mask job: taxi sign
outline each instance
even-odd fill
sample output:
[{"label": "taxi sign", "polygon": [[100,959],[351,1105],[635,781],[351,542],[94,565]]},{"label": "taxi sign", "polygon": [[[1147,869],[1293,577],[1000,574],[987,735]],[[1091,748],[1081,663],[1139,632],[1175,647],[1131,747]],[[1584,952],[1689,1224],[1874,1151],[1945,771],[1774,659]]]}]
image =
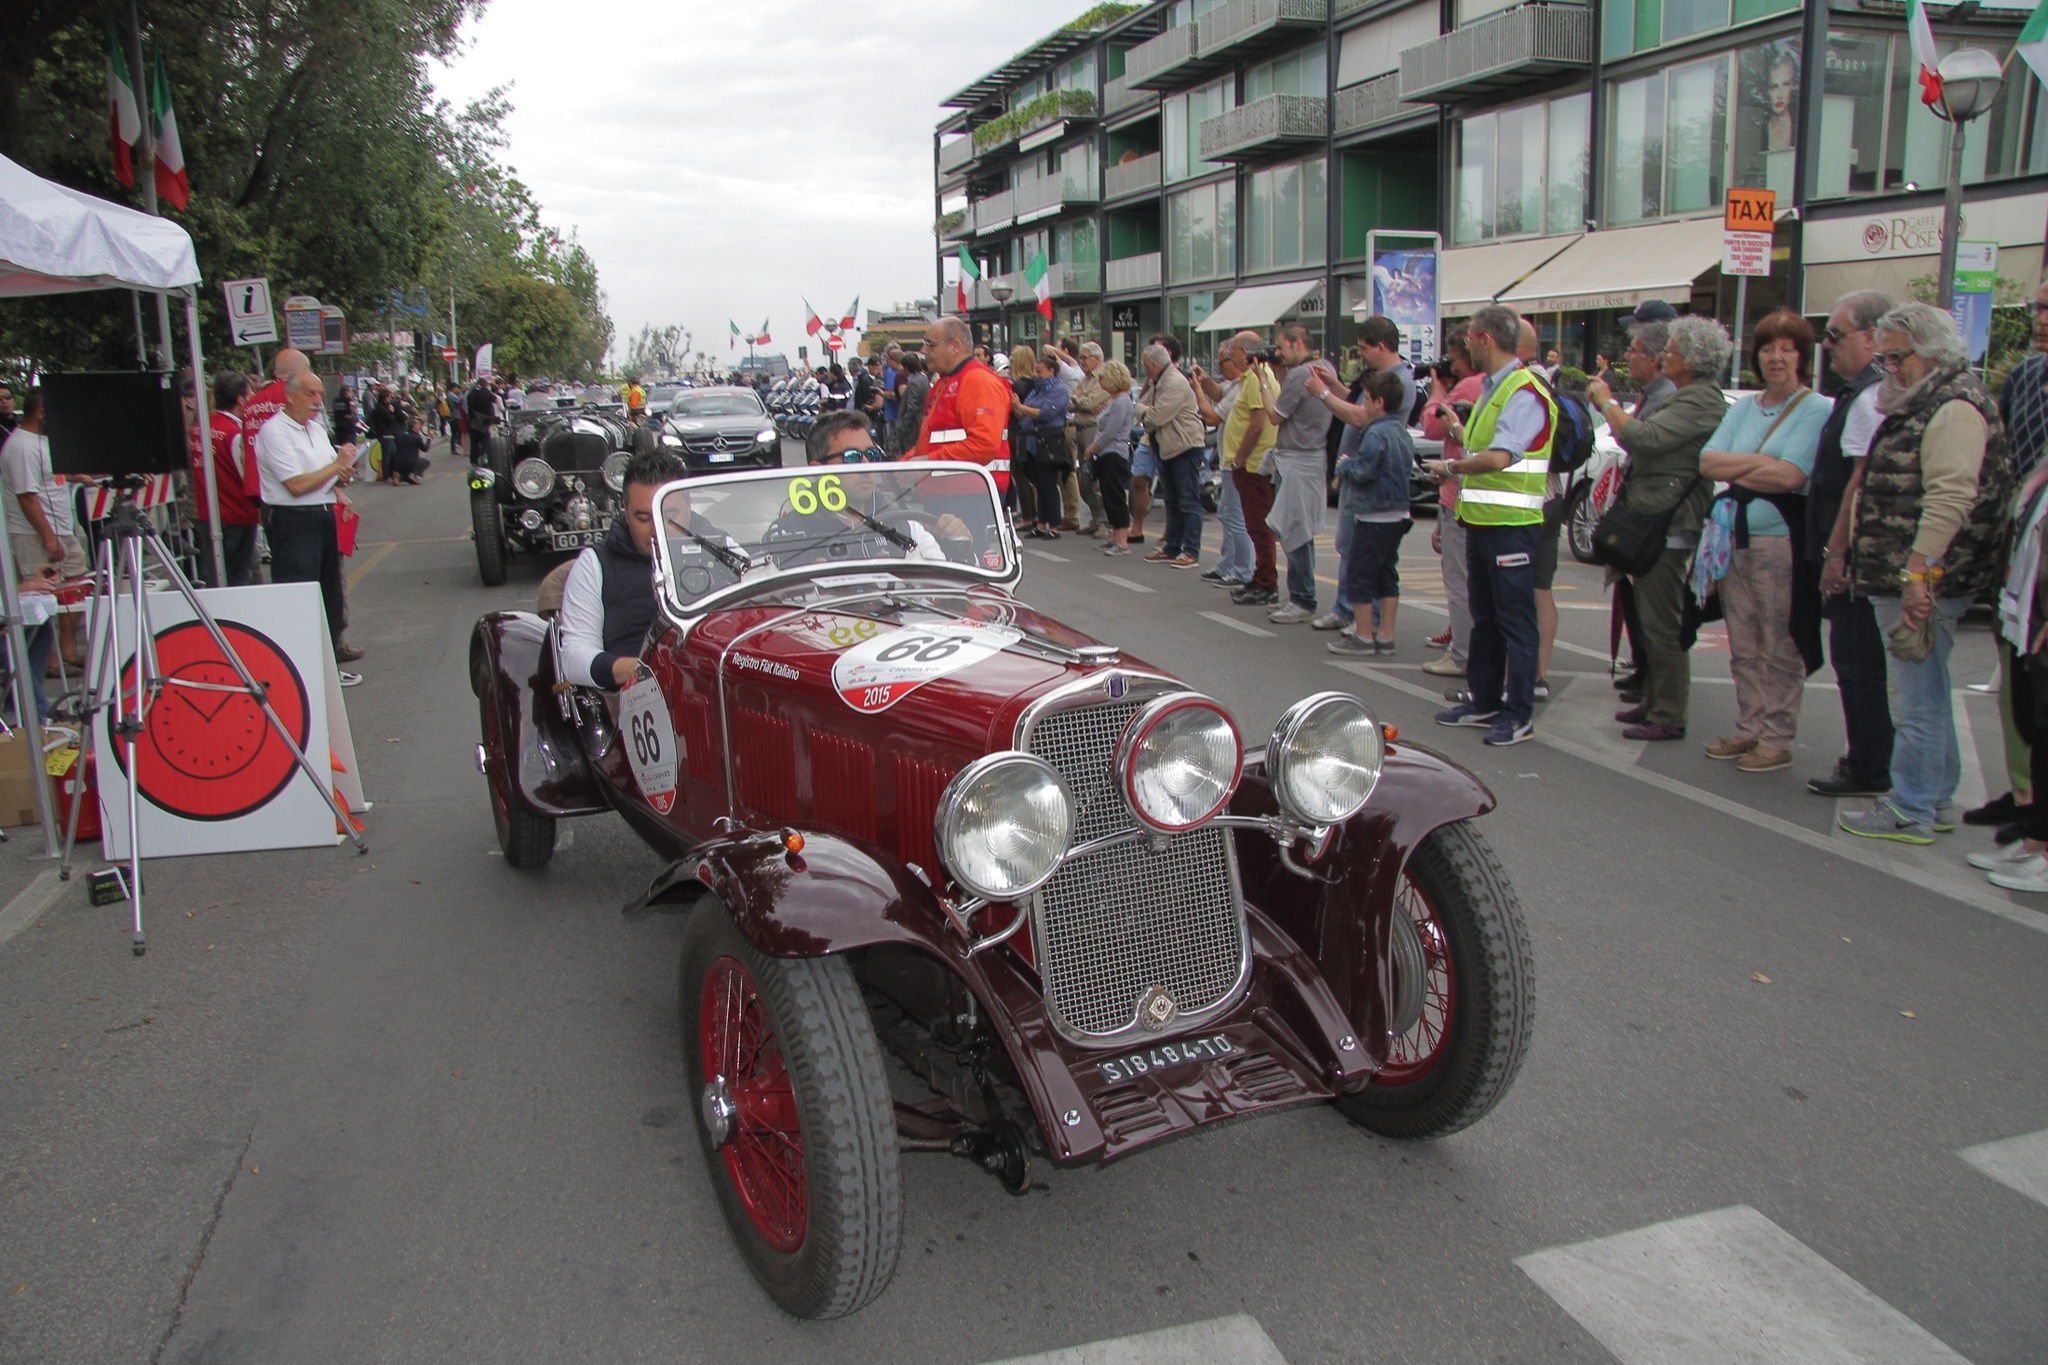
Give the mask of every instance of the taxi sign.
[{"label": "taxi sign", "polygon": [[1775,192],[1771,190],[1731,188],[1726,193],[1724,227],[1726,232],[1773,232],[1775,224]]}]

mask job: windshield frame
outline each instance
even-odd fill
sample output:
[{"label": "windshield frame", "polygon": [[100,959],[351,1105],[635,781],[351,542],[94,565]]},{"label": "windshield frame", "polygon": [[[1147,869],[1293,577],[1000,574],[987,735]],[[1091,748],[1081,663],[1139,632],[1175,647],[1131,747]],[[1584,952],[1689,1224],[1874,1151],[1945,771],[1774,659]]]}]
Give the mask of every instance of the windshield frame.
[{"label": "windshield frame", "polygon": [[[744,579],[687,605],[677,596],[667,534],[655,534],[652,547],[658,601],[663,615],[686,632],[696,620],[769,593],[814,584],[823,579],[843,580],[820,592],[872,593],[896,584],[908,591],[921,580],[938,580],[958,592],[979,584],[1013,589],[1022,576],[1022,551],[1010,519],[1003,514],[1001,494],[992,473],[980,465],[962,461],[905,461],[862,467],[881,472],[967,476],[980,479],[986,487],[1005,552],[1006,567],[1000,570],[948,560],[886,559],[839,566],[801,564]],[[671,492],[750,482],[781,482],[810,473],[812,466],[786,466],[778,469],[739,471],[675,479],[661,486],[654,497],[657,516]]]},{"label": "windshield frame", "polygon": [[[711,391],[679,389],[669,401],[664,411],[680,420],[731,420],[741,418],[761,418],[767,415],[759,396],[731,391]],[[751,400],[754,405],[751,410],[743,412],[702,414],[685,411],[683,405],[694,400],[706,402],[730,402],[737,403]]]}]

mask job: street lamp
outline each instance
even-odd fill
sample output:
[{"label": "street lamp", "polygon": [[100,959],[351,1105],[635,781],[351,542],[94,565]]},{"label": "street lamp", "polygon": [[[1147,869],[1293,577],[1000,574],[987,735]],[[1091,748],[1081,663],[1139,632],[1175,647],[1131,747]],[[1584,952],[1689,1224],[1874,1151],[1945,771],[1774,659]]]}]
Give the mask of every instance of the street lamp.
[{"label": "street lamp", "polygon": [[1983,49],[1967,48],[1955,51],[1939,62],[1940,101],[1933,112],[1951,123],[1948,174],[1946,182],[1936,307],[1953,309],[1958,239],[1961,230],[1962,172],[1966,124],[1990,110],[2003,85],[2003,65],[1995,55]]},{"label": "street lamp", "polygon": [[1015,292],[1014,286],[1007,282],[1007,279],[1000,277],[990,282],[989,291],[996,302],[999,310],[997,344],[998,349],[1006,349],[1008,344],[1007,312],[1005,306]]}]

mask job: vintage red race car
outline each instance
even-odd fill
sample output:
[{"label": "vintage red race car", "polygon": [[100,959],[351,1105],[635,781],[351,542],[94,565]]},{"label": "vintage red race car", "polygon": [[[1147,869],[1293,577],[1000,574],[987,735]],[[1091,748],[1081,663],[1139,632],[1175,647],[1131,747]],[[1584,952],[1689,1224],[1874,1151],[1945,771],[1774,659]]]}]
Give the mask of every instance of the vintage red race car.
[{"label": "vintage red race car", "polygon": [[[761,1284],[791,1314],[822,1318],[855,1311],[887,1286],[899,1257],[901,1151],[947,1151],[976,1161],[1019,1193],[1036,1167],[1100,1163],[1232,1117],[1325,1100],[1358,1125],[1391,1138],[1434,1138],[1488,1113],[1513,1082],[1530,1032],[1533,970],[1522,915],[1506,874],[1471,821],[1494,804],[1476,778],[1385,731],[1357,697],[1334,691],[1301,699],[1251,751],[1220,705],[1178,679],[1036,612],[1014,597],[1020,558],[991,476],[964,464],[910,463],[746,473],[670,484],[659,493],[654,566],[660,603],[638,683],[610,695],[563,678],[555,625],[522,611],[482,617],[470,653],[483,730],[478,752],[505,856],[517,868],[547,863],[558,819],[615,811],[670,863],[631,911],[688,908],[679,978],[682,1051],[701,1144],[734,1238]],[[927,1102],[894,1101],[885,1055],[929,1085]]]}]

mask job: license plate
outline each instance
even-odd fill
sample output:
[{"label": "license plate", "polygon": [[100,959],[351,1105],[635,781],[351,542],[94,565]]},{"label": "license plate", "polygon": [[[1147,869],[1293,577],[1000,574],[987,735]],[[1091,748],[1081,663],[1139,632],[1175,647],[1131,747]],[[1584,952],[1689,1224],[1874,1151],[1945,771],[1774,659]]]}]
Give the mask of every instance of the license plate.
[{"label": "license plate", "polygon": [[711,453],[708,457],[709,463],[732,463],[736,458],[736,453],[731,451]]},{"label": "license plate", "polygon": [[1146,1050],[1124,1055],[1099,1063],[1098,1068],[1106,1082],[1122,1082],[1158,1070],[1186,1063],[1217,1059],[1234,1054],[1235,1050],[1227,1035],[1218,1034],[1209,1037],[1188,1039],[1158,1045]]},{"label": "license plate", "polygon": [[554,550],[569,550],[597,544],[601,533],[594,531],[558,532],[552,533],[552,542]]}]

